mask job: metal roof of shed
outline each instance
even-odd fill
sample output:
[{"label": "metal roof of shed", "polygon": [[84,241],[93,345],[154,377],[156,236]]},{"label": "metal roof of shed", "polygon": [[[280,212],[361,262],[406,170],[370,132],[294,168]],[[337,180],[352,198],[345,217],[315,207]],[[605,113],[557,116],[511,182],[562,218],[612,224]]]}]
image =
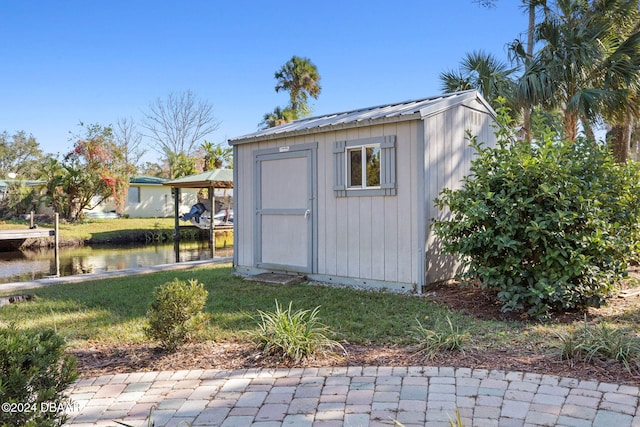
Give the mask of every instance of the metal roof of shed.
[{"label": "metal roof of shed", "polygon": [[426,98],[395,103],[302,119],[235,138],[229,139],[229,144],[234,145],[251,142],[257,140],[270,139],[297,134],[331,130],[333,128],[338,128],[360,126],[376,122],[397,121],[423,118],[458,104],[477,99],[487,107],[489,111],[494,112],[476,89],[434,96]]}]

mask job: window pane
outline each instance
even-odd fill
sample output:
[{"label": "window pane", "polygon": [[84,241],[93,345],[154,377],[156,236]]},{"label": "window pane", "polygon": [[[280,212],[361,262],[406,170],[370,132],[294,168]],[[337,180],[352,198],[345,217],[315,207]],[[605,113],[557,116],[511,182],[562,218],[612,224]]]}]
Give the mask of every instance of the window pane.
[{"label": "window pane", "polygon": [[348,187],[362,187],[362,151],[360,146],[356,149],[348,150],[349,159],[348,184],[347,182]]},{"label": "window pane", "polygon": [[131,204],[136,204],[140,203],[140,187],[129,187],[128,192],[128,202]]},{"label": "window pane", "polygon": [[380,161],[381,153],[379,145],[374,147],[366,147],[366,187],[380,187]]}]

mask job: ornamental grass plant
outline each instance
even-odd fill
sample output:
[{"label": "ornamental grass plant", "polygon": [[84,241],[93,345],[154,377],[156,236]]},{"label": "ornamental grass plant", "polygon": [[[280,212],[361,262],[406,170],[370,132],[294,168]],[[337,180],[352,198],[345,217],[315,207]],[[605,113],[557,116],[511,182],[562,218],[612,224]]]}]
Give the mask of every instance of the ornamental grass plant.
[{"label": "ornamental grass plant", "polygon": [[297,362],[308,357],[319,354],[326,355],[333,352],[335,348],[345,351],[342,345],[330,337],[332,331],[319,320],[320,305],[311,310],[298,309],[294,312],[291,301],[286,309],[275,300],[276,307],[275,311],[258,311],[259,319],[257,319],[258,330],[249,332],[251,337],[266,354],[271,354],[286,360]]}]

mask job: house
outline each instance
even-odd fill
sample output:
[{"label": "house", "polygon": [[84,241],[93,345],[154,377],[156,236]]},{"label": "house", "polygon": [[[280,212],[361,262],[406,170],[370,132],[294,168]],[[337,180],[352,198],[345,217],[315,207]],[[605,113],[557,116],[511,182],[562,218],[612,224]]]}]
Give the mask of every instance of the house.
[{"label": "house", "polygon": [[[165,218],[174,216],[176,207],[173,194],[174,182],[180,183],[184,180],[197,179],[201,174],[173,180],[152,176],[138,176],[130,178],[130,183],[124,205],[123,215],[133,218]],[[196,185],[191,186],[187,185],[184,189],[179,192],[178,209],[179,213],[188,213],[192,205],[198,202],[198,194],[201,188]],[[114,199],[110,197],[92,209],[84,211],[88,216],[98,218],[117,217]],[[233,202],[233,189],[224,188],[215,190],[216,204],[216,211],[231,206]],[[233,177],[230,170],[225,172],[225,176]]]},{"label": "house", "polygon": [[438,241],[430,227],[432,218],[445,215],[434,206],[433,200],[444,187],[457,188],[469,170],[473,152],[466,135],[467,130],[489,146],[495,144],[493,124],[495,113],[478,92],[473,90],[303,119],[229,140],[234,152],[234,270],[242,275],[272,272],[304,275],[313,280],[420,291],[428,284],[452,278],[458,266],[454,259],[441,253]]},{"label": "house", "polygon": [[[148,176],[137,176],[131,178],[127,195],[124,204],[123,215],[133,218],[156,218],[172,217],[174,214],[174,199],[170,188],[163,185],[167,180],[163,178]],[[105,202],[101,203],[93,209],[85,211],[89,217],[107,218],[110,214],[118,217],[114,214],[116,210],[113,198],[109,198]],[[193,189],[181,193],[179,203],[181,211],[188,212],[191,206],[197,202],[197,190]]]},{"label": "house", "polygon": [[30,188],[36,187],[40,187],[44,186],[47,182],[40,180],[32,180],[10,179],[0,179],[0,201],[8,196],[12,188],[16,188],[22,186]]},{"label": "house", "polygon": [[[170,189],[163,185],[167,180],[163,178],[148,176],[137,176],[130,179],[129,187],[126,200],[125,201],[123,214],[132,218],[167,217],[172,217],[174,214],[174,199]],[[195,191],[181,193],[180,202],[181,209],[188,211],[191,205],[197,201],[197,196]]]}]

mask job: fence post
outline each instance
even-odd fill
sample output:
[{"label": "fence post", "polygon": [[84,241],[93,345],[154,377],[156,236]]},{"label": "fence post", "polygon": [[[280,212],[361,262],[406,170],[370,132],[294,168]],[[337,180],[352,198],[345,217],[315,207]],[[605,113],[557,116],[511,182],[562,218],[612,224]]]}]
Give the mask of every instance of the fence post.
[{"label": "fence post", "polygon": [[54,251],[56,270],[55,276],[58,277],[60,276],[60,269],[59,246],[59,213],[57,212],[55,213],[54,236],[54,247],[55,245]]}]

